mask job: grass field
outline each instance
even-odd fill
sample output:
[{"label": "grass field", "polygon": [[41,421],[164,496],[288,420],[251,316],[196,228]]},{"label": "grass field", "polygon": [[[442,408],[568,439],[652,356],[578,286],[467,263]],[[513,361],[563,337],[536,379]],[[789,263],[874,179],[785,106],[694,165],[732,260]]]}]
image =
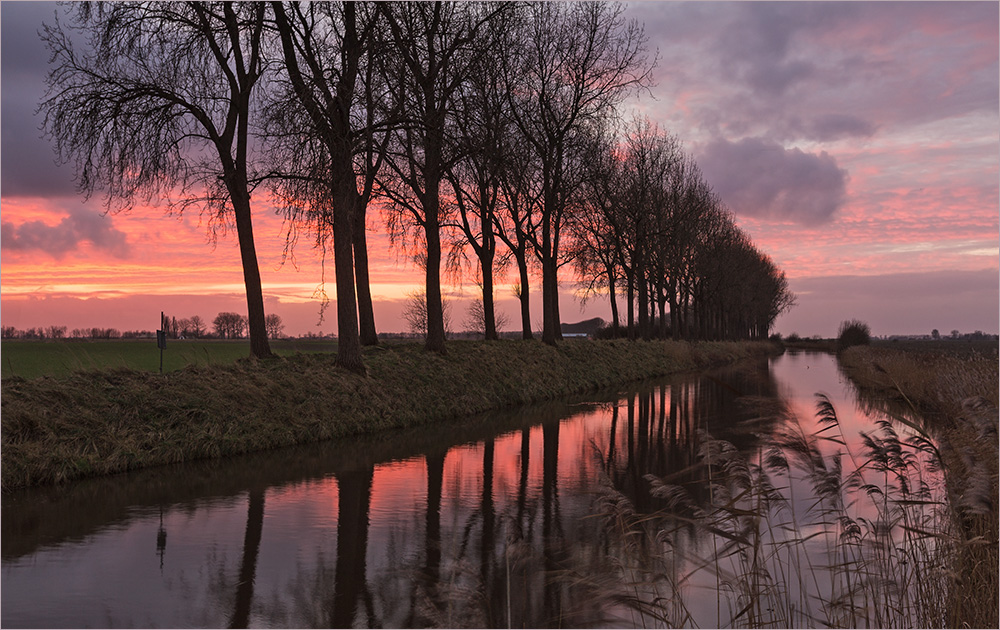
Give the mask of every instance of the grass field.
[{"label": "grass field", "polygon": [[[125,368],[159,373],[160,365],[160,352],[154,339],[134,340],[79,340],[33,341],[10,340],[0,343],[0,377],[16,376],[30,380],[42,376],[63,377],[79,371],[113,368]],[[176,340],[170,339],[163,353],[163,372],[171,372],[190,365],[209,365],[230,364],[249,355],[249,340]],[[272,351],[281,356],[289,356],[297,353],[336,352],[336,341],[292,340],[271,340]]]}]

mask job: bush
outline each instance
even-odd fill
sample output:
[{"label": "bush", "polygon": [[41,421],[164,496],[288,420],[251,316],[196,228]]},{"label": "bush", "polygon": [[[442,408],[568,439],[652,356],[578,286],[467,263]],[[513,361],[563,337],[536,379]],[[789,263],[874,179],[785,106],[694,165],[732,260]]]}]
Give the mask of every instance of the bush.
[{"label": "bush", "polygon": [[594,332],[593,337],[594,339],[605,340],[627,337],[627,329],[621,326],[617,327],[609,324],[600,327]]},{"label": "bush", "polygon": [[791,332],[785,340],[786,342],[790,342],[793,343],[801,341],[801,337],[795,332]]},{"label": "bush", "polygon": [[852,346],[869,345],[871,340],[871,334],[870,327],[865,323],[859,320],[848,320],[841,323],[838,334],[837,345],[837,351],[840,352]]}]

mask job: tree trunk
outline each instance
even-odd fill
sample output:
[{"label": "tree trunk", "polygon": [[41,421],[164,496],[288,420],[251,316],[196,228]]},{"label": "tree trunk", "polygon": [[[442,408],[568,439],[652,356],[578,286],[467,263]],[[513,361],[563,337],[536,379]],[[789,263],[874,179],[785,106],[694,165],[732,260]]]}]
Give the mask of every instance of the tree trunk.
[{"label": "tree trunk", "polygon": [[483,247],[483,258],[481,261],[483,286],[482,287],[485,339],[488,340],[499,340],[496,324],[492,266],[493,268],[493,251]]},{"label": "tree trunk", "polygon": [[338,326],[338,348],[336,365],[356,373],[366,373],[361,354],[361,345],[358,324],[358,312],[355,288],[353,248],[354,214],[353,192],[354,178],[347,179],[342,173],[335,185],[338,189],[334,198],[334,253]]},{"label": "tree trunk", "polygon": [[441,253],[440,231],[438,218],[439,202],[437,183],[427,179],[428,189],[424,203],[424,226],[427,251],[426,268],[427,334],[425,345],[426,350],[441,353],[445,353],[445,333],[440,274]]},{"label": "tree trunk", "polygon": [[230,195],[234,210],[246,292],[250,345],[251,355],[257,358],[265,358],[273,356],[270,350],[267,335],[261,282],[254,242],[249,197],[248,193],[238,194],[231,191]]},{"label": "tree trunk", "polygon": [[516,256],[519,271],[520,287],[520,293],[519,297],[522,329],[522,339],[527,340],[533,340],[533,335],[530,317],[529,290],[529,278],[525,251],[522,249]]},{"label": "tree trunk", "polygon": [[637,273],[636,287],[638,292],[638,336],[643,339],[648,339],[649,335],[649,307],[647,286],[644,267],[641,263],[636,265]]},{"label": "tree trunk", "polygon": [[559,297],[558,270],[558,265],[553,257],[552,270],[552,293],[553,323],[556,341],[563,341],[563,336],[561,330],[561,319]]},{"label": "tree trunk", "polygon": [[542,291],[543,295],[543,329],[542,342],[551,345],[556,345],[558,330],[558,292],[555,261],[550,256],[542,259],[543,281]]},{"label": "tree trunk", "polygon": [[667,335],[666,295],[662,281],[658,284],[657,291],[657,300],[659,312],[659,326],[658,337],[666,340]]},{"label": "tree trunk", "polygon": [[545,163],[543,167],[543,200],[541,228],[542,232],[538,250],[538,255],[542,268],[542,291],[543,323],[542,342],[553,346],[561,336],[558,316],[557,255],[557,229],[556,216],[558,204],[559,177],[559,167]]},{"label": "tree trunk", "polygon": [[670,308],[671,330],[671,335],[673,340],[680,340],[680,327],[678,309],[676,286],[676,282],[670,281],[667,285],[667,300]]},{"label": "tree trunk", "polygon": [[633,340],[636,338],[635,334],[634,297],[634,290],[635,284],[634,279],[634,275],[626,271],[626,291],[627,303],[626,307],[627,313],[627,335],[628,339]]},{"label": "tree trunk", "polygon": [[499,340],[496,324],[493,282],[493,264],[496,248],[496,239],[492,229],[492,211],[487,209],[489,190],[484,186],[480,186],[480,223],[482,231],[482,243],[479,254],[483,287],[483,295],[484,331],[486,340]]},{"label": "tree trunk", "polygon": [[607,271],[608,275],[608,283],[610,304],[612,316],[612,327],[616,337],[620,324],[613,270],[609,268]]},{"label": "tree trunk", "polygon": [[371,294],[367,250],[365,222],[365,211],[363,207],[359,207],[356,212],[356,219],[353,236],[353,246],[356,286],[358,303],[358,312],[360,339],[362,346],[371,346],[378,345],[378,338],[373,311],[373,303]]}]

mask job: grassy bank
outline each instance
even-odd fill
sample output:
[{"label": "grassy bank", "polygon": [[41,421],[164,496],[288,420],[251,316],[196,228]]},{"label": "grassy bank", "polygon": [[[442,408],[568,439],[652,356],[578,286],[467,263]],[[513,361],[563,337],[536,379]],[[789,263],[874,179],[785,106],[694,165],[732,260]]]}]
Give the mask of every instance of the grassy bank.
[{"label": "grassy bank", "polygon": [[998,365],[995,346],[984,352],[949,352],[945,349],[924,347],[858,346],[847,349],[839,358],[842,369],[858,388],[860,401],[896,417],[916,417],[924,421],[917,429],[938,444],[938,455],[946,476],[949,510],[955,526],[951,536],[943,539],[951,546],[947,627],[997,627],[1000,592],[1000,569],[998,506],[998,461]]},{"label": "grassy bank", "polygon": [[163,375],[126,369],[80,372],[66,378],[4,379],[2,385],[2,483],[4,490],[196,459],[218,457],[419,424],[611,386],[644,378],[709,367],[777,351],[769,343],[699,343],[568,340],[553,348],[536,342],[451,342],[446,356],[427,353],[416,343],[365,349],[368,376],[359,376],[334,367],[331,354],[300,354],[263,361],[244,359],[230,365],[195,365]]},{"label": "grassy bank", "polygon": [[925,416],[938,417],[944,422],[961,417],[964,401],[977,396],[994,407],[998,407],[998,365],[996,344],[987,346],[957,343],[946,345],[921,342],[908,344],[883,343],[849,348],[839,358],[840,365],[854,382],[865,391],[904,403]]}]

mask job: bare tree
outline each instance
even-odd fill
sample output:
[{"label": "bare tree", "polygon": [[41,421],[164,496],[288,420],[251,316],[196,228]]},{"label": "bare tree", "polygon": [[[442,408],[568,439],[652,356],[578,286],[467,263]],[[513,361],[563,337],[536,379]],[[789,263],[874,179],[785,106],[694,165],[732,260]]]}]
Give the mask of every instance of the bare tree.
[{"label": "bare tree", "polygon": [[[427,313],[428,305],[425,291],[416,290],[408,293],[402,316],[407,323],[411,333],[426,338],[428,331],[427,326],[428,318]],[[442,301],[442,306],[444,325],[446,333],[451,331],[450,305],[448,301]]]},{"label": "bare tree", "polygon": [[213,321],[213,326],[217,335],[223,339],[234,339],[241,338],[246,325],[246,318],[238,313],[228,312],[220,312]]},{"label": "bare tree", "polygon": [[289,112],[286,99],[278,101],[272,118],[282,130],[275,136],[284,149],[277,152],[280,161],[293,167],[289,175],[279,180],[278,189],[287,203],[289,214],[295,221],[307,221],[321,243],[332,235],[337,293],[338,338],[338,365],[356,371],[364,372],[360,344],[377,345],[368,275],[365,230],[365,212],[373,191],[375,176],[381,164],[384,144],[378,142],[375,100],[373,57],[378,57],[381,7],[353,2],[272,4],[272,8],[280,41],[291,104],[301,113]]},{"label": "bare tree", "polygon": [[201,317],[197,315],[193,315],[189,320],[190,324],[190,333],[193,338],[199,338],[205,334],[206,326]]},{"label": "bare tree", "polygon": [[500,203],[494,215],[495,234],[506,246],[518,269],[518,281],[513,288],[514,295],[519,299],[521,320],[522,338],[526,340],[533,339],[529,297],[530,293],[529,256],[531,249],[530,234],[533,226],[532,221],[539,198],[538,180],[540,171],[537,159],[533,156],[523,136],[516,127],[508,130],[503,137],[509,159],[500,160],[499,187]]},{"label": "bare tree", "polygon": [[543,274],[543,341],[551,344],[561,337],[558,304],[558,268],[561,262],[561,236],[578,180],[573,171],[580,166],[573,154],[581,139],[581,130],[609,113],[628,90],[649,85],[652,66],[644,56],[645,38],[642,28],[635,21],[627,22],[623,19],[624,6],[616,3],[594,2],[567,3],[539,2],[532,4],[521,54],[507,68],[507,92],[514,101],[512,109],[516,122],[540,163],[541,171],[541,202],[537,221],[532,222],[531,240]]},{"label": "bare tree", "polygon": [[106,195],[108,210],[130,209],[137,201],[153,202],[179,195],[169,206],[179,212],[192,205],[209,214],[212,229],[235,223],[240,248],[250,324],[251,354],[257,357],[271,356],[264,324],[263,298],[252,229],[250,195],[256,183],[251,174],[250,122],[255,94],[266,66],[261,54],[265,7],[261,4],[150,2],[146,3],[83,3],[73,6],[72,28],[89,36],[90,49],[81,53],[74,45],[73,36],[58,22],[44,28],[43,38],[51,51],[53,66],[48,76],[49,91],[40,108],[45,114],[44,127],[62,160],[76,162],[78,188],[88,195],[99,189]]},{"label": "bare tree", "polygon": [[[483,336],[484,340],[490,340],[488,333],[488,328],[492,325],[495,331],[502,331],[508,326],[508,318],[506,314],[502,312],[493,313],[491,318],[488,314],[481,299],[477,297],[471,303],[466,313],[466,317],[463,324],[466,330],[473,331]],[[495,340],[499,338],[498,336],[491,339]]]},{"label": "bare tree", "polygon": [[447,210],[441,200],[441,183],[459,155],[451,131],[456,95],[485,50],[479,37],[486,24],[509,10],[509,4],[437,2],[392,3],[386,13],[394,42],[396,63],[386,65],[387,80],[401,97],[410,123],[399,128],[387,160],[390,175],[382,180],[382,191],[393,202],[389,217],[390,230],[397,236],[417,227],[423,240],[426,280],[427,318],[426,349],[444,353],[445,332],[440,273],[442,254],[441,229]]},{"label": "bare tree", "polygon": [[618,280],[624,277],[627,268],[624,211],[624,191],[626,184],[624,158],[617,149],[619,141],[615,128],[610,124],[592,126],[587,140],[585,165],[580,206],[572,226],[572,257],[587,298],[603,288],[607,288],[612,314],[612,328],[617,331],[621,322],[617,297]]},{"label": "bare tree", "polygon": [[516,41],[514,23],[509,19],[496,19],[485,24],[481,46],[486,49],[457,93],[455,124],[458,131],[461,158],[446,172],[458,210],[457,227],[473,250],[477,261],[481,299],[478,303],[483,315],[480,325],[486,340],[498,340],[494,300],[494,270],[498,266],[496,225],[501,202],[500,181],[506,165],[520,160],[512,154],[508,137],[516,131],[509,110],[509,101],[504,89],[502,72],[503,58],[510,54]]},{"label": "bare tree", "polygon": [[280,316],[271,312],[265,319],[265,324],[267,328],[268,334],[271,339],[279,339],[285,326]]}]

